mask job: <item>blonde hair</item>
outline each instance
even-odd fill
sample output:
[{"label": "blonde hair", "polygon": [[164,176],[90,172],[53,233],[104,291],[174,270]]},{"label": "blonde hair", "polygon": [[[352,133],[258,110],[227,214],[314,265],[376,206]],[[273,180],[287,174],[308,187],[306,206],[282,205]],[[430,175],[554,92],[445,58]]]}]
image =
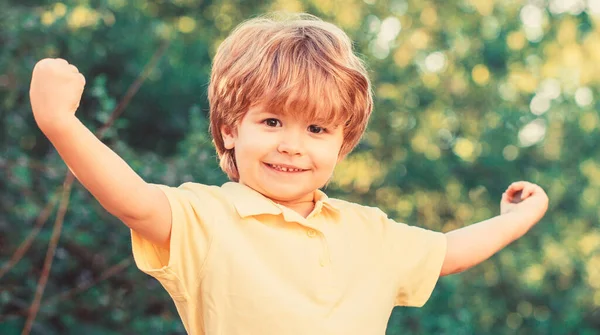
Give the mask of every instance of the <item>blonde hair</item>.
[{"label": "blonde hair", "polygon": [[370,81],[362,61],[353,53],[351,41],[343,31],[334,25],[307,14],[278,14],[251,19],[239,25],[220,45],[214,58],[208,94],[210,109],[210,129],[220,161],[220,166],[231,180],[238,181],[239,175],[235,160],[234,149],[225,149],[221,131],[223,125],[235,129],[250,107],[262,104],[266,109],[282,113],[294,113],[319,124],[344,126],[344,140],[340,152],[340,157],[347,155],[358,143],[366,127],[373,105]]}]

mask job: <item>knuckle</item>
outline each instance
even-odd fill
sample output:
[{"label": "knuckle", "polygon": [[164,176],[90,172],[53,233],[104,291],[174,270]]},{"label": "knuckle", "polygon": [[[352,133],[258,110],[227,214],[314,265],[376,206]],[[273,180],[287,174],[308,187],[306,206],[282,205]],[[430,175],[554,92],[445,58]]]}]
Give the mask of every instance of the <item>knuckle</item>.
[{"label": "knuckle", "polygon": [[38,70],[46,67],[49,62],[49,59],[45,58],[47,59],[43,59],[37,62],[34,67],[34,70]]}]

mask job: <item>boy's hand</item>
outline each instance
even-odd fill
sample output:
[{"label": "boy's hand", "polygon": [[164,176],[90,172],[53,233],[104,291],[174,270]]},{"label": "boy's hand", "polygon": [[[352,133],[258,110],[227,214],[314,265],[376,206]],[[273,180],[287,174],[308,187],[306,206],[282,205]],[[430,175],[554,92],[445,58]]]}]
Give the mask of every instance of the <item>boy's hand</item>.
[{"label": "boy's hand", "polygon": [[548,197],[542,188],[535,184],[523,181],[519,181],[511,184],[505,192],[503,193],[501,203],[501,214],[505,214],[509,212],[522,212],[524,215],[531,216],[535,223],[543,217],[548,207]]},{"label": "boy's hand", "polygon": [[79,105],[85,84],[85,79],[75,66],[71,65],[65,59],[51,59],[47,58],[39,61],[34,68],[30,88],[30,98],[33,112],[36,122],[42,131],[52,130],[61,124],[66,119],[73,116]]},{"label": "boy's hand", "polygon": [[540,186],[524,181],[520,181],[511,184],[502,196],[501,205],[501,214],[490,219],[455,230],[446,233],[448,242],[446,257],[442,266],[441,275],[446,275],[463,271],[472,267],[484,261],[509,244],[522,236],[543,217],[548,207],[548,197]]}]

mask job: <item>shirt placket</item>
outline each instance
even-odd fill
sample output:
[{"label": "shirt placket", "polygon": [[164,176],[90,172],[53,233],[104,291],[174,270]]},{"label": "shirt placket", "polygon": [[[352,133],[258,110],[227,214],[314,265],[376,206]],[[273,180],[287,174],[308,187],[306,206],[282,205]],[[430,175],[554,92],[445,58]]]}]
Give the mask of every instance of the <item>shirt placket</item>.
[{"label": "shirt placket", "polygon": [[318,292],[319,298],[325,301],[331,301],[334,297],[334,277],[331,256],[328,241],[323,228],[318,230],[314,227],[318,227],[322,223],[318,222],[318,217],[310,219],[309,224],[311,225],[307,229],[307,235],[318,243],[318,252],[317,267],[320,279]]},{"label": "shirt placket", "polygon": [[310,240],[309,246],[317,248],[317,255],[316,259],[310,260],[315,263],[308,266],[315,271],[317,287],[315,290],[319,300],[323,302],[331,301],[335,297],[334,286],[334,276],[332,262],[327,238],[325,234],[324,224],[321,213],[323,202],[317,202],[314,209],[306,219],[294,213],[286,212],[290,209],[283,209],[284,215],[287,219],[292,219],[304,227],[307,238]]}]

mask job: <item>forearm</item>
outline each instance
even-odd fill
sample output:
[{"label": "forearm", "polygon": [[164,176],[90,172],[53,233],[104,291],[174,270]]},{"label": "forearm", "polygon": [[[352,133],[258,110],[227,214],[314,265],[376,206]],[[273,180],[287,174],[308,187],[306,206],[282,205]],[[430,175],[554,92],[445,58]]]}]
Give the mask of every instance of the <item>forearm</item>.
[{"label": "forearm", "polygon": [[444,262],[441,275],[447,275],[464,271],[484,261],[509,244],[524,235],[537,221],[537,219],[529,217],[518,212],[511,212],[456,230],[447,233],[448,245],[446,259]]},{"label": "forearm", "polygon": [[147,189],[151,187],[115,153],[103,143],[74,116],[65,119],[59,128],[50,130],[42,129],[57,150],[60,156],[82,184],[100,203],[110,213],[120,218],[140,218],[147,214],[149,209],[148,202],[144,201],[142,197],[148,194]]}]

